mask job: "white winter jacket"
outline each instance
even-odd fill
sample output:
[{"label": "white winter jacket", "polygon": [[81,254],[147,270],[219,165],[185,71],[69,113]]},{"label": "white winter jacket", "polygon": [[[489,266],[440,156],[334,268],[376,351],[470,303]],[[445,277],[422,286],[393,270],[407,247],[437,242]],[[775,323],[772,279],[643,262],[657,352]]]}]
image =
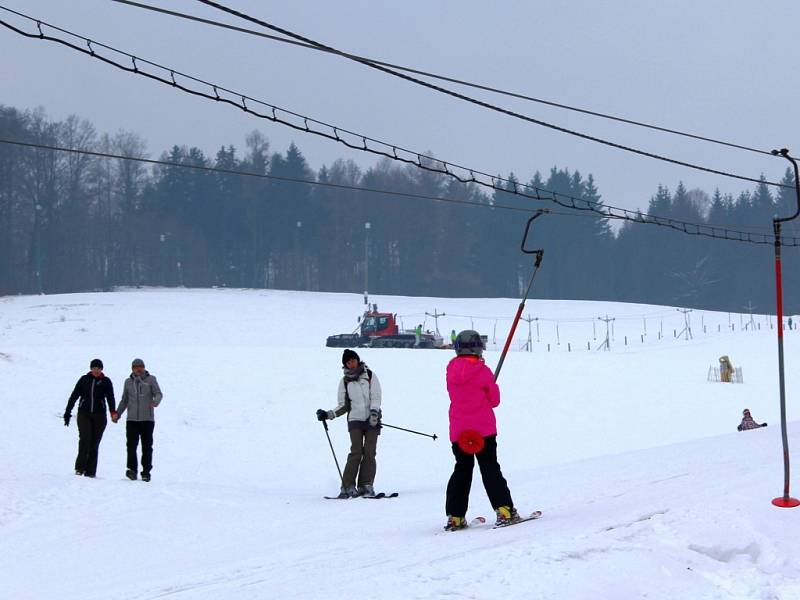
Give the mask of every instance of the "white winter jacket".
[{"label": "white winter jacket", "polygon": [[[348,417],[348,421],[367,421],[370,416],[370,409],[381,410],[381,386],[377,377],[373,371],[370,379],[368,375],[368,369],[365,364],[365,368],[358,380],[347,383],[347,393],[350,399],[351,409]],[[345,382],[343,377],[338,384],[338,403],[334,412],[337,417],[346,412],[345,401]]]}]

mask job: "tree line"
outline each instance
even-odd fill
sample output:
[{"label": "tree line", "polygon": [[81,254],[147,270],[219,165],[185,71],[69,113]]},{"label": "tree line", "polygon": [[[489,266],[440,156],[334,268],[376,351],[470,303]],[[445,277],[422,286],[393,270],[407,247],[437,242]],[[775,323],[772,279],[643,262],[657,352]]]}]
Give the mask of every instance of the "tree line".
[{"label": "tree line", "polygon": [[[222,145],[212,158],[197,148],[175,145],[159,157],[168,162],[312,181],[346,187],[330,187],[74,154],[0,144],[0,294],[59,293],[137,286],[233,287],[362,292],[367,284],[371,293],[463,297],[516,297],[524,290],[534,262],[518,248],[528,214],[500,209],[500,205],[531,209],[556,206],[511,195],[513,183],[490,194],[480,187],[383,158],[366,170],[343,158],[314,172],[294,142],[284,152],[273,151],[265,135],[254,130],[241,148]],[[626,301],[741,311],[748,305],[760,312],[774,311],[773,247],[695,237],[658,227],[625,222],[616,232],[598,215],[561,210],[536,222],[532,245],[545,248],[545,260],[536,284],[535,297]],[[793,213],[795,194],[783,187],[774,192],[763,182],[737,196],[659,185],[642,213],[679,220],[769,232],[773,215]],[[146,141],[134,132],[98,133],[91,122],[72,116],[60,122],[49,119],[43,110],[21,110],[0,105],[0,138],[147,158]],[[511,172],[507,179],[602,204],[594,177],[555,167],[524,181]],[[800,313],[797,249],[784,249],[787,310]],[[388,190],[467,201],[476,205],[454,204],[348,189],[353,187]],[[782,182],[794,186],[793,173],[787,169]],[[800,235],[792,223],[785,234]]]}]

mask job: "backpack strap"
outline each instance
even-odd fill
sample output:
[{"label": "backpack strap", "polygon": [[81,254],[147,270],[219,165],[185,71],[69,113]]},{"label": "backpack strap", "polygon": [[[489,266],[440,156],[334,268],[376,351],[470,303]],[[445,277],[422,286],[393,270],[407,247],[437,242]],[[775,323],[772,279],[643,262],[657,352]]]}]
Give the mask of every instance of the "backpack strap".
[{"label": "backpack strap", "polygon": [[350,399],[347,385],[348,383],[346,377],[343,377],[343,383],[345,394],[345,401],[344,406],[346,414],[349,414],[351,410],[351,399]]}]

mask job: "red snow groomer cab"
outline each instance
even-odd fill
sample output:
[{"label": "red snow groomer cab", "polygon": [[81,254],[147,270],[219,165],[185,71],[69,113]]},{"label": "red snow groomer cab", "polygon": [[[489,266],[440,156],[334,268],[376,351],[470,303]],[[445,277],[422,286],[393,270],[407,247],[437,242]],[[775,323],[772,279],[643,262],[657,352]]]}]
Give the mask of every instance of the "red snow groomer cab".
[{"label": "red snow groomer cab", "polygon": [[359,333],[343,334],[329,336],[326,341],[326,347],[361,347],[384,348],[439,348],[444,346],[441,336],[428,332],[423,332],[418,335],[413,331],[401,331],[397,324],[397,314],[378,312],[377,304],[371,304],[372,309],[365,311],[360,320]]}]

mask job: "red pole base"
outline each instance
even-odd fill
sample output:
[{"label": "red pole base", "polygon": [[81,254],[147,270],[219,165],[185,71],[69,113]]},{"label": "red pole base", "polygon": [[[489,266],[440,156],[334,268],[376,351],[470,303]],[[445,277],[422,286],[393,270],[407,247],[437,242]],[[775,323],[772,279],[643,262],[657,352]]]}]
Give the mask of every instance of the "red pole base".
[{"label": "red pole base", "polygon": [[772,500],[772,504],[777,507],[784,508],[792,508],[800,506],[800,500],[790,497],[779,497]]}]

